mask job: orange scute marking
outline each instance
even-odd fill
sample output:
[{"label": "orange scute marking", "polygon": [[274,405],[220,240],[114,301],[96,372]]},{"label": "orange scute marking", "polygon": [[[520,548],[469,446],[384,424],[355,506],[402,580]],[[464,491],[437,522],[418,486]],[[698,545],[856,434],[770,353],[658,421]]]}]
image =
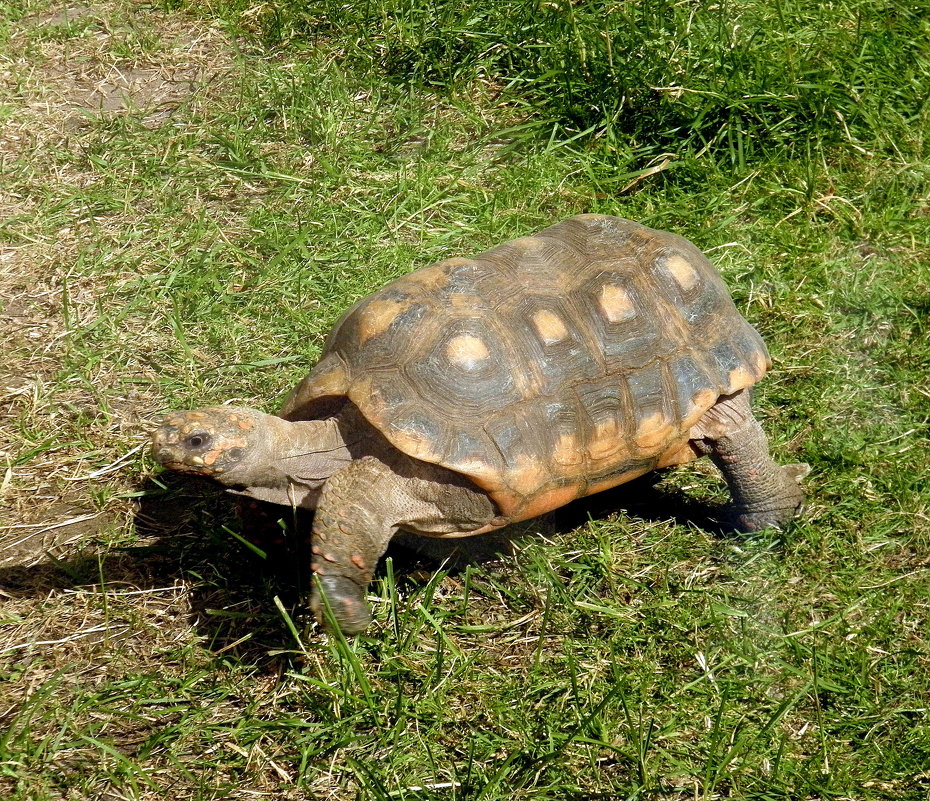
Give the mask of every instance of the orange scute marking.
[{"label": "orange scute marking", "polygon": [[478,368],[491,355],[485,343],[478,337],[471,334],[462,334],[453,338],[447,343],[445,351],[448,359],[454,364],[464,370],[470,371]]},{"label": "orange scute marking", "polygon": [[660,412],[656,412],[643,420],[638,427],[634,440],[635,444],[641,449],[650,450],[660,445],[668,439],[671,433],[671,426],[666,416]]},{"label": "orange scute marking", "polygon": [[451,268],[467,261],[467,259],[450,259],[434,265],[417,270],[397,280],[398,285],[408,284],[430,291],[442,288],[448,283]]},{"label": "orange scute marking", "polygon": [[755,383],[756,378],[746,367],[740,366],[730,371],[728,378],[728,385],[727,394],[735,392],[741,389],[745,389],[751,386]]},{"label": "orange scute marking", "polygon": [[617,420],[611,419],[597,423],[595,427],[594,434],[588,445],[588,452],[591,459],[600,460],[614,454],[623,447],[622,432]]},{"label": "orange scute marking", "polygon": [[448,465],[458,472],[468,476],[481,488],[490,493],[497,492],[503,488],[502,478],[498,470],[492,465],[485,461],[475,457],[471,457]]},{"label": "orange scute marking", "polygon": [[636,310],[628,293],[624,288],[611,284],[607,284],[602,287],[600,295],[599,304],[607,320],[612,323],[626,321],[636,316]]},{"label": "orange scute marking", "polygon": [[698,280],[698,275],[693,265],[681,255],[673,255],[665,258],[665,266],[675,280],[683,290],[687,291],[694,287]]},{"label": "orange scute marking", "polygon": [[565,339],[568,335],[568,330],[560,317],[553,312],[545,309],[536,312],[532,317],[532,321],[537,333],[544,344],[548,345]]},{"label": "orange scute marking", "polygon": [[390,441],[400,450],[408,455],[429,463],[439,463],[442,456],[433,449],[434,442],[422,433],[405,429],[396,428],[388,432]]},{"label": "orange scute marking", "polygon": [[508,486],[518,494],[522,496],[528,496],[536,492],[547,483],[550,477],[549,471],[540,462],[524,456],[518,459],[516,467],[508,471],[505,479]]},{"label": "orange scute marking", "polygon": [[714,391],[710,389],[703,389],[694,394],[691,399],[689,407],[685,409],[682,417],[681,426],[683,430],[689,428],[693,425],[702,417],[707,410],[717,402],[718,394]]},{"label": "orange scute marking", "polygon": [[769,358],[763,351],[756,351],[754,358],[757,378],[761,378],[771,367],[771,363]]},{"label": "orange scute marking", "polygon": [[553,459],[557,464],[571,466],[583,464],[584,456],[580,446],[576,438],[572,434],[563,433],[559,438],[555,446],[553,453]]},{"label": "orange scute marking", "polygon": [[339,395],[345,392],[348,386],[348,378],[342,365],[336,357],[330,356],[316,366],[313,371],[307,384],[301,384],[296,397],[287,403],[290,409],[312,398],[316,398],[328,395]]},{"label": "orange scute marking", "polygon": [[362,310],[358,325],[359,344],[361,345],[385,332],[400,313],[410,306],[410,301],[386,300],[372,300]]}]

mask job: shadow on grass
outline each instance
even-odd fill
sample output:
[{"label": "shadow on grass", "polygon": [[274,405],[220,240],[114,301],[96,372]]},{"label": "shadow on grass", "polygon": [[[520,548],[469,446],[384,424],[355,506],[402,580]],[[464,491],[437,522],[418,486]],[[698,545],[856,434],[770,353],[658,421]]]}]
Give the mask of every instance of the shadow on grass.
[{"label": "shadow on grass", "polygon": [[734,535],[732,530],[719,522],[723,515],[723,509],[698,500],[679,490],[664,486],[658,486],[669,470],[658,470],[612,489],[583,498],[557,510],[553,514],[558,532],[567,532],[587,523],[589,519],[603,519],[622,510],[634,518],[650,522],[671,521],[678,525],[693,526],[721,537]]},{"label": "shadow on grass", "polygon": [[[232,651],[238,659],[262,668],[275,669],[279,662],[272,653],[295,648],[293,638],[273,599],[277,596],[299,625],[310,621],[303,603],[309,587],[311,513],[263,504],[244,507],[209,481],[166,473],[145,483],[134,526],[142,544],[104,549],[90,545],[66,560],[47,555],[49,560],[35,565],[0,568],[0,588],[11,597],[40,597],[52,592],[96,585],[129,590],[168,587],[182,580],[188,585],[191,623],[205,643],[214,652]],[[468,566],[482,565],[497,572],[506,572],[515,543],[541,534],[556,539],[589,522],[623,510],[644,521],[672,520],[680,525],[693,525],[722,536],[724,532],[713,516],[715,510],[671,488],[655,486],[661,475],[653,474],[613,489],[575,502],[536,521],[473,538],[439,539],[399,535],[388,550],[397,584],[403,590],[423,586],[441,565],[453,576]],[[383,575],[383,560],[377,574]]]}]

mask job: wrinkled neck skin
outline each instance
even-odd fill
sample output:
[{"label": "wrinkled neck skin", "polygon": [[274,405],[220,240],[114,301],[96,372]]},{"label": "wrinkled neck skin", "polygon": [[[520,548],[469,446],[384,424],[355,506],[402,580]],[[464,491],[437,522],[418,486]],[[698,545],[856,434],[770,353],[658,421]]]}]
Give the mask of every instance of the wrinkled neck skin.
[{"label": "wrinkled neck skin", "polygon": [[294,507],[315,508],[322,486],[331,475],[352,461],[349,446],[341,434],[338,418],[292,422],[267,414],[262,420],[262,425],[267,428],[256,444],[250,459],[218,477],[229,492],[258,500]]}]

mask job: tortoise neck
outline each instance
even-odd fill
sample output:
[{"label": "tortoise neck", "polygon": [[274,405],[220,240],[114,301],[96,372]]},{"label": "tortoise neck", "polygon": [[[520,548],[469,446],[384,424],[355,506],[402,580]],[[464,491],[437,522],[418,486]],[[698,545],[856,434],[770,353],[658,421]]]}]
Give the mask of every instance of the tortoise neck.
[{"label": "tortoise neck", "polygon": [[255,459],[217,477],[232,493],[275,504],[314,509],[321,489],[333,474],[351,463],[352,458],[336,419],[289,421],[267,414],[263,420],[262,434]]},{"label": "tortoise neck", "polygon": [[352,458],[336,417],[319,420],[289,421],[274,417],[271,424],[274,429],[275,455],[280,467],[287,473],[292,473],[284,466],[289,462],[302,465],[296,473],[306,475],[308,467],[315,478],[326,478],[334,472],[349,463]]}]

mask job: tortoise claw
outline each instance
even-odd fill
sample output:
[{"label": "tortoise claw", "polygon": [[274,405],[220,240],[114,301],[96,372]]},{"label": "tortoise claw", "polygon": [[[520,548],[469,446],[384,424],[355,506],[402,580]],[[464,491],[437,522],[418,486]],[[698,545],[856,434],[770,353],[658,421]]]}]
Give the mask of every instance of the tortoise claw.
[{"label": "tortoise claw", "polygon": [[753,511],[748,511],[743,508],[730,506],[724,510],[724,514],[721,521],[726,530],[742,533],[752,533],[767,529],[781,529],[801,510],[793,511],[787,511],[782,509]]},{"label": "tortoise claw", "polygon": [[343,634],[349,635],[360,634],[366,630],[371,621],[371,614],[365,596],[365,589],[346,577],[340,576],[327,576],[316,574],[310,601],[310,606],[317,621],[329,629],[334,623]]}]

